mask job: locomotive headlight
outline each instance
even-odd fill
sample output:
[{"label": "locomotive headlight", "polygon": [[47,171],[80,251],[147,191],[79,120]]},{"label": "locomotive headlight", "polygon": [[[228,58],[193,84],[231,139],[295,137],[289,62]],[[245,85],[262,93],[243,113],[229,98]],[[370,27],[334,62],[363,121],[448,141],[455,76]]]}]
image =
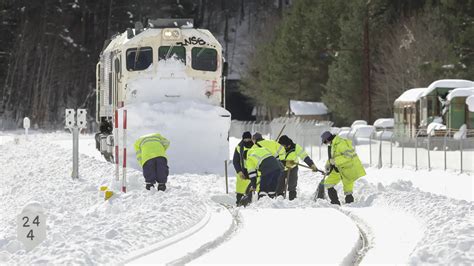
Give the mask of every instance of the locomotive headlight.
[{"label": "locomotive headlight", "polygon": [[176,40],[180,38],[180,30],[178,29],[164,29],[163,32],[163,39],[168,40]]}]

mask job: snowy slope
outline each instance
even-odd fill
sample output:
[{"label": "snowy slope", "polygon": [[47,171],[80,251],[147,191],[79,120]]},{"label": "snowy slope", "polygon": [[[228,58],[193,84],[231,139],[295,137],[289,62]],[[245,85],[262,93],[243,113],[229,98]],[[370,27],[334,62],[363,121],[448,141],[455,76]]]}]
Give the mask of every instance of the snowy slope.
[{"label": "snowy slope", "polygon": [[[71,151],[50,143],[57,139],[64,139],[64,133],[32,136],[28,142],[22,139],[18,145],[10,142],[0,146],[1,181],[2,185],[0,191],[2,202],[0,209],[0,263],[11,262],[23,264],[52,262],[56,264],[69,263],[85,263],[90,264],[118,262],[131,251],[139,249],[188,229],[197,223],[205,216],[208,205],[214,203],[202,196],[198,188],[186,184],[191,180],[186,176],[172,178],[169,183],[169,190],[165,193],[154,191],[150,192],[143,189],[141,172],[129,170],[130,184],[128,194],[118,193],[111,201],[105,201],[97,196],[99,186],[105,184],[113,187],[112,176],[114,165],[100,161],[85,155],[80,155],[80,180],[71,181]],[[32,252],[26,253],[16,238],[16,217],[26,203],[33,200],[41,202],[46,211],[48,228],[46,241],[37,247]],[[220,183],[216,176],[200,176],[202,182],[208,185]],[[179,178],[186,179],[179,183]]]},{"label": "snowy slope", "polygon": [[[71,181],[71,136],[65,133],[35,134],[27,141],[21,138],[19,144],[15,144],[10,137],[0,144],[0,197],[3,203],[0,208],[0,264],[114,264],[124,262],[128,259],[152,254],[159,255],[162,262],[223,263],[259,263],[261,258],[259,250],[278,258],[284,252],[279,249],[286,247],[289,254],[298,254],[298,261],[310,264],[346,262],[350,264],[355,254],[344,257],[343,253],[335,253],[333,245],[324,245],[333,237],[342,250],[351,251],[350,246],[356,247],[353,236],[355,225],[362,230],[368,241],[368,248],[362,252],[362,264],[400,263],[405,264],[472,265],[474,261],[474,237],[472,189],[472,176],[443,172],[413,171],[401,169],[368,169],[368,176],[355,184],[355,204],[334,207],[323,201],[313,202],[312,197],[321,175],[300,169],[298,198],[291,202],[282,199],[260,201],[248,208],[239,210],[243,225],[228,238],[221,238],[231,226],[228,210],[211,200],[212,196],[225,195],[225,179],[215,175],[172,175],[169,179],[169,189],[165,193],[143,190],[143,178],[139,172],[129,168],[130,185],[128,194],[118,193],[112,200],[105,202],[97,196],[99,186],[105,184],[116,187],[112,179],[114,165],[84,154],[80,156],[80,180]],[[25,204],[33,200],[41,202],[48,216],[47,240],[31,251],[27,253],[16,239],[16,216]],[[269,240],[274,246],[260,246],[257,230],[267,239],[270,233],[280,231],[283,225],[292,224],[296,226],[295,235],[287,234],[275,235],[276,239]],[[95,154],[92,136],[81,136],[80,153]],[[206,239],[198,237],[199,228],[210,230],[205,235],[215,234]],[[307,254],[312,246],[321,256],[312,257]],[[309,241],[316,234],[320,235],[322,244]],[[246,260],[234,258],[238,249],[238,254],[248,254]],[[229,181],[230,191],[233,190],[235,180],[232,175]],[[231,139],[231,151],[238,140]],[[242,247],[247,239],[249,251]],[[462,196],[454,198],[458,190]],[[311,223],[315,219],[322,223]],[[284,243],[282,247],[275,243]]]}]

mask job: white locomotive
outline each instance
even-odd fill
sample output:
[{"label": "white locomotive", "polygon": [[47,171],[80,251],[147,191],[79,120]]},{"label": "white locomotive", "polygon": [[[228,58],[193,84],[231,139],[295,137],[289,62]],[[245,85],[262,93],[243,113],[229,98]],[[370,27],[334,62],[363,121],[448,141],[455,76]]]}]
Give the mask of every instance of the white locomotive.
[{"label": "white locomotive", "polygon": [[[116,35],[106,42],[96,69],[96,92],[97,102],[96,117],[100,131],[96,135],[96,146],[108,161],[113,161],[114,153],[114,139],[118,140],[118,136],[114,136],[115,111],[125,109],[129,112],[128,145],[133,150],[132,142],[141,134],[160,132],[171,140],[170,153],[171,161],[178,161],[195,156],[209,156],[224,161],[228,156],[228,132],[230,125],[230,113],[225,109],[225,77],[228,67],[223,58],[221,45],[208,30],[193,28],[191,20],[181,19],[157,19],[149,22],[146,29],[137,24],[134,29],[128,29],[124,33]],[[193,136],[207,136],[218,142],[219,150],[208,149],[204,147],[199,151],[187,149],[185,157],[183,154],[187,147],[192,147]],[[216,172],[201,166],[189,167],[171,162],[170,167],[178,172]],[[189,126],[183,133],[182,126],[174,127],[174,123],[185,123]],[[201,116],[193,117],[194,113],[200,113]],[[203,120],[200,124],[195,120]]]}]

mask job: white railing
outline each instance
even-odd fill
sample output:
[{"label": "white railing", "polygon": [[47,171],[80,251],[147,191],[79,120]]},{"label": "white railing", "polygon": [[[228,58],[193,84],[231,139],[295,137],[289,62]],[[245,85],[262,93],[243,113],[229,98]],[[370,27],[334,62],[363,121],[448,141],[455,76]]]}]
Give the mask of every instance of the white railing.
[{"label": "white railing", "polygon": [[415,138],[397,136],[388,130],[380,130],[375,132],[369,137],[368,142],[364,142],[364,139],[357,138],[357,134],[351,138],[358,140],[353,142],[358,155],[364,164],[380,168],[384,166],[391,167],[396,166],[404,168],[409,167],[415,170],[424,169],[430,170],[435,169],[474,173],[474,139],[468,130],[467,137],[455,139],[453,136],[454,131],[449,129],[445,131],[428,132],[425,130],[420,130],[416,132]]},{"label": "white railing", "polygon": [[[474,130],[469,130],[460,138],[453,138],[455,130],[449,129],[442,131],[428,132],[424,130],[417,130],[415,138],[397,136],[390,130],[383,129],[374,132],[368,138],[358,135],[358,130],[351,131],[346,137],[353,141],[354,148],[364,165],[378,167],[394,167],[411,168],[415,170],[424,169],[430,170],[435,169],[474,173]],[[331,127],[331,122],[308,121],[295,118],[279,118],[269,122],[254,122],[232,121],[231,136],[241,138],[242,132],[249,131],[253,134],[257,131],[270,138],[276,138],[282,127],[286,125],[282,134],[287,135],[297,143],[304,147],[313,160],[323,161],[327,159],[327,146],[321,145],[320,138],[321,133],[327,130],[337,134],[340,130]]]}]

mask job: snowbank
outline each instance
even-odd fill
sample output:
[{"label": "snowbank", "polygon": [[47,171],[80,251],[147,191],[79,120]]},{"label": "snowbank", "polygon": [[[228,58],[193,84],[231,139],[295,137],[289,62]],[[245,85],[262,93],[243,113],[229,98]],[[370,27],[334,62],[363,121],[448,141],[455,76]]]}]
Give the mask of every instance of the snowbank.
[{"label": "snowbank", "polygon": [[[230,113],[223,108],[191,101],[179,102],[143,103],[131,104],[120,110],[119,115],[119,129],[122,119],[122,110],[127,109],[127,151],[127,163],[131,168],[142,170],[135,157],[134,141],[144,135],[157,132],[170,140],[170,146],[167,153],[171,173],[224,173],[224,162],[228,157],[228,133],[230,126]],[[123,140],[119,139],[119,145],[123,145]],[[123,134],[120,129],[119,136]]]},{"label": "snowbank", "polygon": [[379,118],[372,124],[377,128],[393,128],[394,126],[394,119],[392,118]]},{"label": "snowbank", "polygon": [[[425,264],[450,265],[471,264],[474,253],[472,246],[474,241],[472,217],[469,212],[474,208],[473,202],[460,201],[421,191],[413,186],[410,181],[397,181],[387,186],[371,184],[362,179],[357,186],[356,195],[360,195],[359,202],[350,207],[362,208],[367,207],[383,207],[395,211],[401,211],[416,218],[422,224],[414,224],[418,229],[412,227],[416,234],[423,234],[412,250],[408,259],[408,264]],[[374,256],[380,262],[387,262],[388,258],[384,256],[384,251],[372,256],[370,249],[366,257]],[[379,223],[385,223],[385,230],[392,230],[391,222],[398,223],[392,220],[389,224],[385,215]],[[388,245],[384,250],[392,250]],[[380,213],[371,213],[380,217]]]},{"label": "snowbank", "polygon": [[[122,132],[123,110],[127,110],[127,151],[127,162],[130,167],[141,170],[135,158],[134,142],[141,136],[152,133],[159,133],[170,140],[171,144],[168,150],[170,173],[223,173],[228,147],[227,139],[230,126],[230,113],[220,106],[221,102],[221,85],[219,80],[211,80],[207,78],[196,78],[188,76],[185,64],[174,55],[168,59],[159,61],[155,65],[151,65],[145,70],[138,73],[131,73],[125,88],[125,107],[119,109],[118,126],[120,130],[118,139],[119,145],[123,145]],[[146,30],[143,34],[152,34],[157,32],[153,30]]]},{"label": "snowbank", "polygon": [[350,135],[356,138],[370,138],[370,137],[375,131],[375,130],[374,126],[368,125],[356,125],[352,127],[352,129]]},{"label": "snowbank", "polygon": [[429,134],[434,136],[435,134],[434,130],[442,130],[446,129],[446,125],[443,124],[439,122],[433,122],[429,124],[427,128],[427,131]]},{"label": "snowbank", "polygon": [[[207,193],[203,199],[202,188],[208,187],[224,188],[223,179],[215,176],[200,176],[198,183],[193,176],[185,177],[186,181],[179,182],[180,176],[170,176],[167,192],[147,191],[143,188],[143,177],[140,172],[129,169],[128,174],[129,178],[128,193],[124,194],[117,192],[119,186],[113,182],[114,165],[96,160],[88,156],[80,155],[79,180],[71,180],[72,159],[71,149],[65,149],[50,143],[59,138],[70,137],[70,134],[31,135],[29,141],[21,139],[19,144],[6,143],[1,146],[0,163],[2,165],[0,177],[0,193],[2,200],[0,207],[0,264],[116,264],[131,251],[140,249],[190,228],[204,217],[206,212]],[[26,252],[16,237],[16,217],[27,202],[36,201],[43,205],[47,219],[47,239],[30,252]],[[100,185],[106,185],[117,193],[111,199],[106,201],[98,195]]]},{"label": "snowbank", "polygon": [[367,121],[363,120],[356,120],[352,123],[351,128],[354,128],[354,126],[361,125],[367,125]]}]

